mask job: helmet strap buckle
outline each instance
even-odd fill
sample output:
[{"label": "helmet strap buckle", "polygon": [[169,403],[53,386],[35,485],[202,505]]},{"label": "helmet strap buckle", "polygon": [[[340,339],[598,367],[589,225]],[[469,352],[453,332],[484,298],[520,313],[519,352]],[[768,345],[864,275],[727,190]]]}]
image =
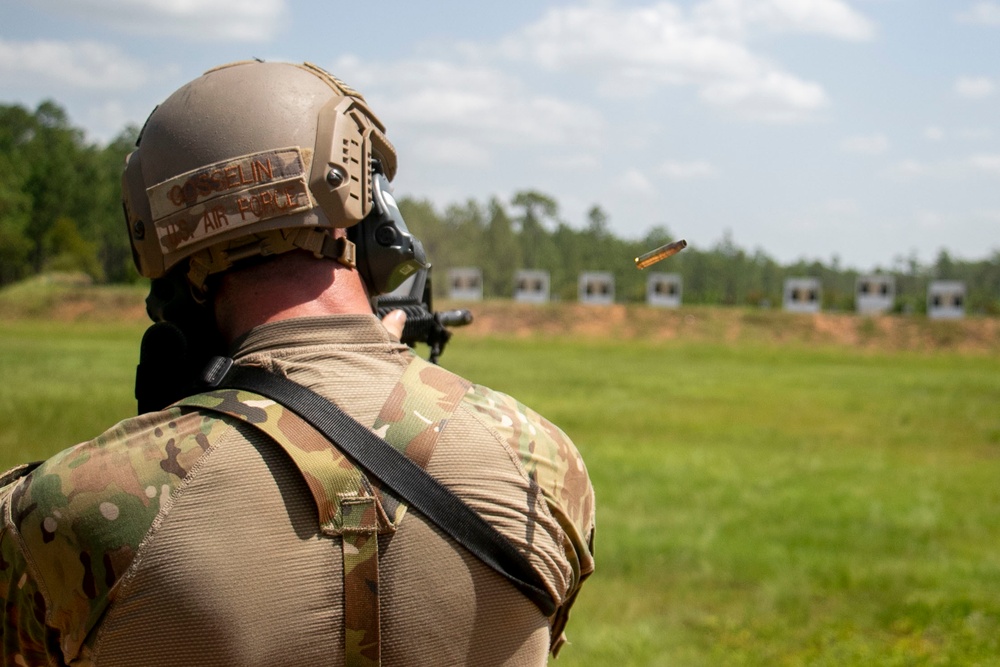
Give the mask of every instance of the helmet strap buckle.
[{"label": "helmet strap buckle", "polygon": [[303,229],[296,236],[293,241],[293,245],[310,252],[318,259],[325,258],[332,259],[348,268],[353,269],[357,268],[356,255],[356,247],[354,243],[343,236],[335,238],[329,230]]}]

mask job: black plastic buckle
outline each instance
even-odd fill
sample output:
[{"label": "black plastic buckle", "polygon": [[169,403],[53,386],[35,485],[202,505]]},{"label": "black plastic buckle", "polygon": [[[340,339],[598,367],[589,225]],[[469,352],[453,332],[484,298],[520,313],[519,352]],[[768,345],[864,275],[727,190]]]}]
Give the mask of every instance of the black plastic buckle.
[{"label": "black plastic buckle", "polygon": [[201,373],[201,382],[209,388],[215,388],[219,386],[235,363],[232,358],[220,356],[213,356]]}]

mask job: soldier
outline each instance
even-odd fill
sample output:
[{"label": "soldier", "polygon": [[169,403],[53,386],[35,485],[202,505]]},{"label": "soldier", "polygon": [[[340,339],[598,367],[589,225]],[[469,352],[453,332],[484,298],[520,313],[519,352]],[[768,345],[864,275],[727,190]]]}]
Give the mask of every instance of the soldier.
[{"label": "soldier", "polygon": [[[137,385],[141,414],[40,464],[21,466],[0,479],[0,583],[3,665],[540,665],[562,644],[569,607],[593,566],[594,503],[588,475],[576,448],[561,430],[516,400],[428,364],[399,342],[400,316],[392,313],[383,324],[373,313],[372,299],[426,266],[420,244],[409,235],[389,192],[397,155],[361,95],[316,66],[253,62],[218,67],[181,88],[152,112],[122,175],[126,219],[139,272],[152,280],[147,309],[155,323],[144,336]],[[270,394],[240,386],[239,376],[288,379],[320,396],[320,405],[297,411]],[[363,426],[360,446],[309,421],[333,403]],[[427,472],[439,501],[427,502],[392,479],[403,462]],[[382,447],[406,454],[377,475],[353,457]],[[497,540],[492,551],[463,533],[477,519]],[[216,365],[195,386],[192,374],[214,353]]]}]

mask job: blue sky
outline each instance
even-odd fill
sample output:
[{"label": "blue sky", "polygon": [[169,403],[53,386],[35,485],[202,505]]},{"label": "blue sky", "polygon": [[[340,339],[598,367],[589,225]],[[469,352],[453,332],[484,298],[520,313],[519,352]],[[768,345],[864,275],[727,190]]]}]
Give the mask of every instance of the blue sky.
[{"label": "blue sky", "polygon": [[783,262],[817,258],[861,269],[886,268],[912,254],[929,263],[942,248],[965,260],[985,258],[1000,248],[1000,0],[675,0],[664,2],[594,0],[487,3],[396,1],[363,3],[245,0],[237,4],[194,0],[24,0],[0,4],[0,102],[33,106],[47,97],[60,103],[93,141],[109,140],[128,123],[140,125],[155,105],[182,84],[219,63],[250,58],[317,62],[363,92],[401,153],[395,193],[429,199],[440,207],[469,199],[508,198],[517,190],[538,189],[559,201],[561,220],[581,227],[592,204],[603,207],[616,234],[636,239],[658,224],[697,246],[711,247],[727,233],[748,251],[759,248]]}]

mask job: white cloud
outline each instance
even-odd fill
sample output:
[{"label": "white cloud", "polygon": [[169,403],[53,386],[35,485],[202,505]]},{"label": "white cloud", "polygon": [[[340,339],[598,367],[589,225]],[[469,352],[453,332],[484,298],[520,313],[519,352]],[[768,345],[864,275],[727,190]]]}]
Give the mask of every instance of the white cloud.
[{"label": "white cloud", "polygon": [[701,88],[700,98],[717,106],[731,108],[740,115],[749,119],[776,122],[791,122],[803,119],[826,106],[828,99],[822,87],[817,84],[800,80],[793,76],[777,71],[771,71],[759,77],[713,83]]},{"label": "white cloud", "polygon": [[421,145],[432,153],[429,157],[454,163],[458,152],[467,151],[472,161],[479,164],[498,147],[531,145],[579,148],[596,145],[605,131],[601,115],[588,107],[570,103],[548,95],[530,93],[517,78],[490,67],[479,65],[465,65],[437,60],[416,60],[387,63],[364,63],[353,57],[339,59],[331,69],[351,85],[360,89],[389,128],[390,134],[411,130],[422,135]]},{"label": "white cloud", "polygon": [[972,128],[962,129],[957,133],[960,139],[968,141],[982,141],[992,139],[994,133],[992,129],[987,127],[981,127],[979,128]]},{"label": "white cloud", "polygon": [[889,147],[889,141],[884,135],[879,134],[864,136],[855,136],[844,139],[840,144],[841,150],[847,152],[868,155],[879,155],[887,151]]},{"label": "white cloud", "polygon": [[599,90],[609,96],[644,95],[664,86],[690,85],[698,88],[701,100],[747,118],[772,121],[799,121],[827,105],[828,99],[822,86],[785,71],[781,66],[753,52],[745,42],[756,27],[789,32],[817,32],[842,38],[865,39],[873,33],[870,23],[838,0],[707,0],[687,12],[670,2],[663,2],[643,7],[619,8],[600,3],[551,9],[538,21],[503,40],[497,50],[507,58],[530,61],[548,71],[573,72],[595,80]]},{"label": "white cloud", "polygon": [[541,158],[541,163],[547,167],[558,170],[589,171],[594,171],[600,167],[600,161],[596,155],[592,154],[571,154],[557,156],[547,155]]},{"label": "white cloud", "polygon": [[989,1],[983,1],[977,3],[966,10],[957,15],[956,19],[961,22],[983,25],[1000,26],[1000,3]]},{"label": "white cloud", "polygon": [[411,153],[418,155],[428,163],[433,164],[448,165],[473,168],[478,168],[488,166],[490,162],[490,153],[480,145],[474,142],[460,138],[453,138],[437,136],[420,137],[413,145]]},{"label": "white cloud", "polygon": [[851,40],[869,40],[875,35],[875,28],[870,21],[840,0],[709,0],[694,7],[693,14],[697,21],[711,29],[739,35],[757,27],[776,32],[813,33]]},{"label": "white cloud", "polygon": [[995,84],[990,78],[981,76],[963,76],[958,79],[955,84],[955,91],[961,96],[970,99],[982,99],[993,94],[995,88]]},{"label": "white cloud", "polygon": [[694,27],[678,8],[668,3],[653,6],[624,10],[595,6],[552,9],[537,22],[501,42],[501,51],[510,57],[528,59],[550,70],[573,70],[594,73],[603,78],[621,78],[647,82],[652,85],[690,83],[706,76],[739,76],[752,74],[760,69],[757,60],[742,44]]},{"label": "white cloud", "polygon": [[925,174],[930,171],[929,167],[924,163],[914,160],[905,160],[898,163],[895,168],[896,172],[901,175],[908,176],[917,176]]},{"label": "white cloud", "polygon": [[994,174],[1000,175],[1000,155],[994,154],[981,154],[970,157],[968,162],[976,170]]},{"label": "white cloud", "polygon": [[978,218],[997,223],[1000,223],[1000,209],[977,209],[973,214]]},{"label": "white cloud", "polygon": [[825,209],[829,213],[837,215],[857,215],[860,211],[859,203],[855,200],[850,198],[840,198],[838,199],[831,199],[826,202]]},{"label": "white cloud", "polygon": [[618,190],[627,194],[631,194],[648,195],[653,193],[654,189],[648,178],[638,169],[632,168],[625,171],[616,181],[615,185]]},{"label": "white cloud", "polygon": [[704,160],[698,160],[696,161],[688,162],[666,161],[660,165],[657,171],[670,179],[679,180],[683,180],[709,177],[714,175],[716,171],[712,164]]},{"label": "white cloud", "polygon": [[930,231],[941,229],[947,229],[950,225],[946,216],[938,212],[930,210],[918,210],[915,214],[915,219],[918,226],[922,229]]},{"label": "white cloud", "polygon": [[267,41],[290,21],[286,0],[242,0],[235,6],[222,2],[205,2],[201,0],[73,0],[69,3],[62,0],[28,0],[29,4],[59,14],[71,13],[84,18],[109,25],[130,33],[174,36],[195,40],[228,41]]},{"label": "white cloud", "polygon": [[945,133],[942,128],[935,126],[926,126],[923,131],[923,137],[930,141],[942,141],[945,137]]},{"label": "white cloud", "polygon": [[0,81],[15,82],[20,86],[29,87],[36,83],[46,82],[79,89],[118,90],[135,89],[146,83],[151,75],[147,67],[123,53],[116,47],[92,41],[65,42],[50,40],[38,40],[27,42],[8,41],[0,39]]},{"label": "white cloud", "polygon": [[906,159],[897,162],[889,167],[883,172],[885,176],[895,180],[904,181],[908,181],[919,178],[940,177],[946,171],[941,163],[930,163],[912,159]]},{"label": "white cloud", "polygon": [[960,158],[952,158],[929,162],[910,160],[900,161],[887,170],[887,176],[903,180],[907,180],[915,178],[927,178],[940,180],[968,178],[977,174],[995,175],[1000,176],[1000,154],[983,153]]}]

